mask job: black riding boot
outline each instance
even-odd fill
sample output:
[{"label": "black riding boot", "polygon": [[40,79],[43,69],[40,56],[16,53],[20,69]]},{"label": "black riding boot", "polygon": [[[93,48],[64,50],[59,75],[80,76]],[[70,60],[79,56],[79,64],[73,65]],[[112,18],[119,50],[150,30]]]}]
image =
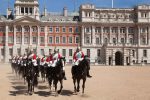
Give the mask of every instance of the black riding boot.
[{"label": "black riding boot", "polygon": [[67,80],[65,73],[65,71],[63,71],[64,79],[65,80]]},{"label": "black riding boot", "polygon": [[93,77],[89,74],[89,69],[87,72],[87,77],[89,78]]}]

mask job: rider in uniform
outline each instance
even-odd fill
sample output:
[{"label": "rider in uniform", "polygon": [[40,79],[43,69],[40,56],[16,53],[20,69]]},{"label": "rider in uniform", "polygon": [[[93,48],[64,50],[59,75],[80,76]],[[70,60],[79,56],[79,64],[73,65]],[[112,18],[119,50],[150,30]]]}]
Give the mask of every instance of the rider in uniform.
[{"label": "rider in uniform", "polygon": [[35,69],[37,76],[39,76],[39,71],[36,58],[37,58],[37,57],[33,50],[31,50],[31,52],[28,58],[29,59],[31,60]]},{"label": "rider in uniform", "polygon": [[53,59],[53,55],[52,55],[51,51],[49,51],[49,55],[46,60],[46,61],[48,65],[49,68],[52,64]]},{"label": "rider in uniform", "polygon": [[[74,67],[78,66],[80,62],[84,59],[84,54],[81,50],[80,47],[77,47],[76,52],[74,52],[73,61],[73,67]],[[91,78],[92,77],[89,73],[90,68],[88,68],[87,75],[87,77]]]},{"label": "rider in uniform", "polygon": [[[59,53],[60,52],[56,50],[56,47],[54,50],[52,61],[53,59],[52,64],[51,66],[54,67],[56,66],[57,62],[61,57],[62,59],[62,55]],[[65,75],[65,66],[63,64],[63,70],[64,80],[68,80],[67,79]]]}]

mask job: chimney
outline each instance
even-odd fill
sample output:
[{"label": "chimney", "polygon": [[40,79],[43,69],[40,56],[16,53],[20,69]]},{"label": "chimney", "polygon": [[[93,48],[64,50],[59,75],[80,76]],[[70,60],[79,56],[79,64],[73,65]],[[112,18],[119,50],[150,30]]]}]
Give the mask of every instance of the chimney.
[{"label": "chimney", "polygon": [[68,12],[67,7],[64,7],[63,10],[63,16],[67,17],[68,16]]},{"label": "chimney", "polygon": [[7,19],[10,19],[12,15],[12,9],[11,8],[7,8]]}]

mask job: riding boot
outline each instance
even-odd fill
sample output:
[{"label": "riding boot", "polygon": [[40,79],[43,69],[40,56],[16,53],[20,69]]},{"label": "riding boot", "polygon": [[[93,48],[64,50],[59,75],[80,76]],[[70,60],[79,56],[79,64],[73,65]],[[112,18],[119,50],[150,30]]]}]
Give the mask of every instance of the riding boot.
[{"label": "riding boot", "polygon": [[65,80],[67,80],[65,73],[65,71],[63,71],[64,79]]},{"label": "riding boot", "polygon": [[89,74],[89,69],[87,72],[87,77],[89,78],[93,77]]}]

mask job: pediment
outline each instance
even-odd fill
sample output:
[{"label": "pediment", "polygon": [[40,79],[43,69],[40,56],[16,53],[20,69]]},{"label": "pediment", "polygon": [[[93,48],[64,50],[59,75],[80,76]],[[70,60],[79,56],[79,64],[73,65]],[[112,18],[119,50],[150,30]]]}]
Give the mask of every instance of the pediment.
[{"label": "pediment", "polygon": [[40,23],[40,21],[28,16],[25,16],[14,20],[13,22],[16,23],[27,23],[28,24],[33,23],[37,24],[35,23]]}]

